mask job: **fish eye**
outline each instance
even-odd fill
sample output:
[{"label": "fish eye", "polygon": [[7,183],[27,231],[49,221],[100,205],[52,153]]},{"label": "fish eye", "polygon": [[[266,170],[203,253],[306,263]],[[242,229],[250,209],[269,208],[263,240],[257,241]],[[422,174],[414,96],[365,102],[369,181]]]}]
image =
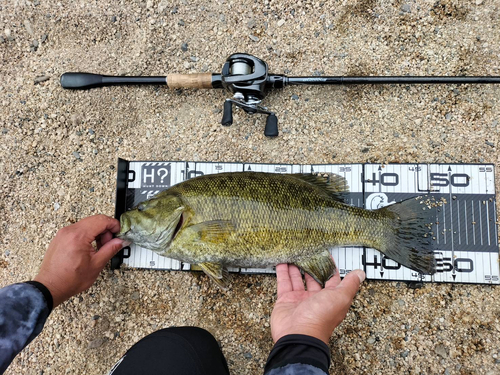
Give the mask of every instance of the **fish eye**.
[{"label": "fish eye", "polygon": [[139,204],[137,207],[138,211],[142,211],[146,209],[146,205],[143,203]]}]

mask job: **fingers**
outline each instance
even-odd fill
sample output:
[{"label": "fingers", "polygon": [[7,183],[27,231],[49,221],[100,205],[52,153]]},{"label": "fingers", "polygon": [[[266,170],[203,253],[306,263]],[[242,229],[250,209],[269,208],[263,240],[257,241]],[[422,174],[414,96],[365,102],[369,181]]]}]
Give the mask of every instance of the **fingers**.
[{"label": "fingers", "polygon": [[109,231],[112,233],[117,233],[120,229],[120,225],[119,221],[115,219],[105,215],[96,215],[94,216],[88,217],[81,220],[74,225],[77,229],[93,239],[104,232]]},{"label": "fingers", "polygon": [[302,277],[302,275],[298,267],[294,265],[289,265],[288,270],[290,277],[292,285],[293,291],[304,291],[305,289]]},{"label": "fingers", "polygon": [[[333,288],[337,287],[340,283],[341,282],[340,275],[338,268],[335,269],[335,273],[325,284],[325,288]],[[335,262],[333,259],[333,255],[332,257],[332,261],[333,260],[335,264]]]},{"label": "fingers", "polygon": [[110,241],[113,237],[113,233],[109,231],[106,231],[97,237],[96,240],[98,249],[99,249],[105,244]]},{"label": "fingers", "polygon": [[279,298],[284,294],[293,290],[288,269],[288,264],[284,263],[286,264],[279,264],[276,266],[277,284],[277,297]]},{"label": "fingers", "polygon": [[335,289],[343,293],[347,297],[348,297],[352,300],[358,291],[361,283],[365,278],[365,273],[361,270],[355,270],[350,272],[346,275],[342,281]]},{"label": "fingers", "polygon": [[308,291],[319,291],[323,288],[322,287],[313,277],[306,273],[305,276],[306,286]]},{"label": "fingers", "polygon": [[114,238],[109,241],[101,247],[99,251],[94,254],[91,260],[96,263],[97,267],[103,268],[109,260],[121,250],[124,244],[123,240],[118,238]]}]

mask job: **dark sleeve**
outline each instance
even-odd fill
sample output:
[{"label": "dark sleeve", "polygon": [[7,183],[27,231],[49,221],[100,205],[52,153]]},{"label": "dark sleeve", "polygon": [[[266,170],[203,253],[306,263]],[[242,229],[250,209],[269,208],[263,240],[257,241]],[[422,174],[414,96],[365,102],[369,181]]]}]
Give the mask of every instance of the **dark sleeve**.
[{"label": "dark sleeve", "polygon": [[48,316],[52,310],[53,302],[51,294],[43,284],[32,281],[10,285],[0,289],[0,374],[4,372],[15,356],[35,338],[41,331]]},{"label": "dark sleeve", "polygon": [[321,375],[328,374],[328,369],[330,365],[330,351],[327,345],[319,339],[304,335],[294,334],[285,336],[276,342],[268,358],[265,368],[265,375]]}]

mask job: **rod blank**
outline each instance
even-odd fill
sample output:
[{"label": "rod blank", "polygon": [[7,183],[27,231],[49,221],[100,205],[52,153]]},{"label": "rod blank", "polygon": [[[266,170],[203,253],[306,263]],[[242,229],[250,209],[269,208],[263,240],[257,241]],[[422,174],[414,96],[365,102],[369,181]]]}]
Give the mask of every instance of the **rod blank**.
[{"label": "rod blank", "polygon": [[329,76],[324,77],[311,76],[307,77],[287,77],[285,80],[285,85],[337,85],[360,84],[500,84],[500,77],[494,76],[469,76],[465,77],[455,76],[405,76]]}]

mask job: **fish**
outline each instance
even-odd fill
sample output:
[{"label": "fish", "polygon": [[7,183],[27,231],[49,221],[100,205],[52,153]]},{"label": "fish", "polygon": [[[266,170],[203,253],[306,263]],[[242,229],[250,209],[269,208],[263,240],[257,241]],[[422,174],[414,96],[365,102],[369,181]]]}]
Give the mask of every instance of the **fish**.
[{"label": "fish", "polygon": [[174,185],[119,216],[121,228],[118,237],[164,256],[197,265],[219,286],[226,288],[229,282],[227,267],[267,268],[282,263],[294,264],[310,275],[322,286],[336,273],[336,267],[328,249],[337,246],[364,246],[376,249],[400,264],[423,274],[432,274],[436,272],[436,263],[430,239],[432,235],[431,226],[435,220],[435,212],[432,208],[432,196],[423,196],[409,199],[375,210],[368,210],[350,205],[345,201],[349,191],[347,181],[339,175],[291,174],[280,174],[248,171],[201,175]]}]

